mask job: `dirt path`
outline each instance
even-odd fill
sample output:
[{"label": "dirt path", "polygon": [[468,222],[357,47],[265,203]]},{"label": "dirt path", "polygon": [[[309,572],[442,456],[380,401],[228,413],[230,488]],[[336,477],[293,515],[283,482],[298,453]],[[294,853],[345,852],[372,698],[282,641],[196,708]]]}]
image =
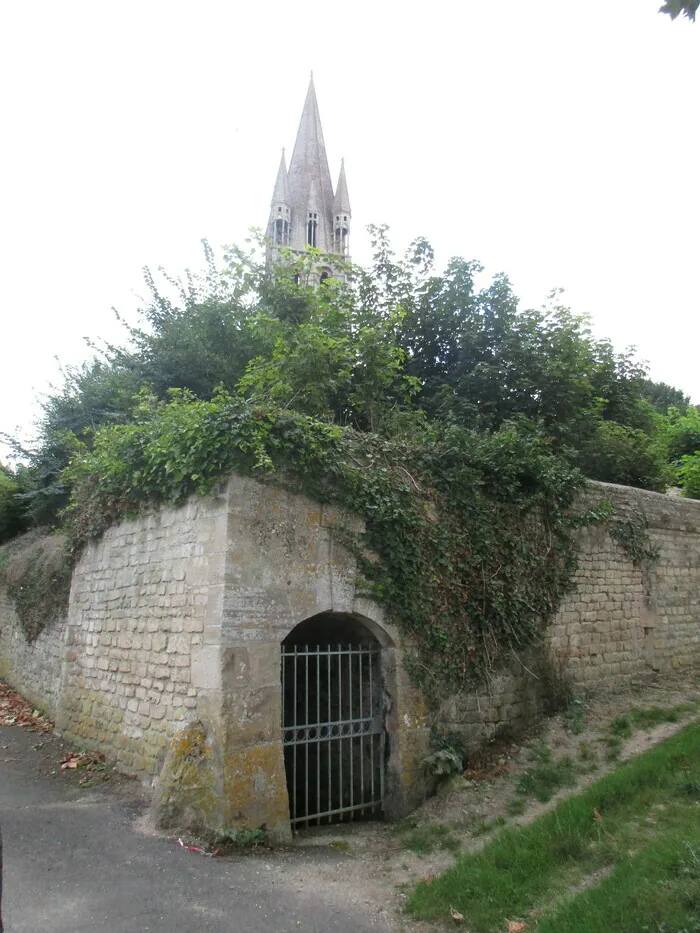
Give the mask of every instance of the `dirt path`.
[{"label": "dirt path", "polygon": [[[142,788],[104,768],[98,756],[77,761],[50,731],[50,724],[14,694],[0,690],[0,726],[14,725],[0,733],[15,736],[0,753],[0,771],[14,767],[33,773],[43,788],[50,780],[83,815],[103,806],[120,834],[130,833],[136,860],[141,847],[155,847],[151,856],[160,869],[207,879],[208,905],[205,910],[193,892],[186,905],[201,930],[227,928],[226,900],[234,894],[251,930],[337,930],[421,931],[435,928],[413,923],[401,915],[406,896],[417,881],[441,872],[453,863],[457,851],[473,851],[486,843],[501,826],[527,822],[614,767],[617,763],[654,745],[700,713],[700,684],[697,676],[685,675],[674,680],[634,684],[621,693],[593,698],[577,697],[566,712],[546,721],[522,743],[494,749],[490,761],[470,771],[455,792],[433,798],[400,826],[370,823],[316,830],[300,835],[290,848],[219,859],[206,859],[195,854],[173,853],[173,841],[154,832],[148,821],[147,802]],[[576,785],[558,790],[547,804],[518,795],[516,785],[533,767],[533,752],[549,749],[554,767],[568,757],[574,768]],[[648,718],[677,718],[648,728],[627,724],[631,708],[662,711]],[[152,930],[162,929],[151,905],[147,907]],[[213,882],[216,878],[227,887],[225,898]],[[20,923],[8,929],[14,933],[31,928]],[[101,843],[108,852],[112,841],[105,835]],[[125,877],[124,885],[136,884],[136,879]],[[128,844],[120,835],[119,849]],[[62,926],[41,928],[58,931]]]}]

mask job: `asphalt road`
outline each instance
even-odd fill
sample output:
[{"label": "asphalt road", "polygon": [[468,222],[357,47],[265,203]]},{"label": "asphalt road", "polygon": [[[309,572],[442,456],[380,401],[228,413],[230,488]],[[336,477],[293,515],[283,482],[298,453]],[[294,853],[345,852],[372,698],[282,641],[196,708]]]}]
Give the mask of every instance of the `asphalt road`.
[{"label": "asphalt road", "polygon": [[293,850],[228,858],[208,858],[181,850],[172,839],[145,830],[147,802],[139,788],[132,785],[81,789],[74,774],[49,774],[57,765],[61,747],[55,738],[15,727],[0,727],[0,818],[5,844],[5,884],[3,907],[6,933],[77,933],[101,931],[116,933],[176,933],[188,931],[266,933],[384,933],[397,929],[389,918],[341,883],[330,888],[317,880],[318,859],[336,862],[342,880],[344,852],[327,851],[311,853]]}]

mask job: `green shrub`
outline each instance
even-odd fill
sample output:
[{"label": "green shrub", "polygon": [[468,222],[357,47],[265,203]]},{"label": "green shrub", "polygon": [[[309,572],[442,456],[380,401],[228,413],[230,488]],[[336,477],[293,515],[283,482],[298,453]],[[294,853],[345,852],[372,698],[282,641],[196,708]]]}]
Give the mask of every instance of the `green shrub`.
[{"label": "green shrub", "polygon": [[26,528],[25,515],[26,507],[20,496],[21,490],[13,475],[0,465],[0,544],[15,537]]},{"label": "green shrub", "polygon": [[593,432],[581,444],[579,452],[575,459],[576,463],[585,474],[592,479],[654,490],[664,490],[671,478],[671,473],[662,450],[653,437],[644,431],[612,421],[599,420]]},{"label": "green shrub", "polygon": [[700,451],[697,451],[691,455],[687,455],[682,458],[681,465],[679,469],[679,477],[682,484],[683,492],[684,497],[696,499],[700,499]]},{"label": "green shrub", "polygon": [[455,748],[451,747],[445,747],[426,757],[422,761],[422,765],[431,775],[439,777],[447,777],[463,773],[464,767],[462,758]]}]

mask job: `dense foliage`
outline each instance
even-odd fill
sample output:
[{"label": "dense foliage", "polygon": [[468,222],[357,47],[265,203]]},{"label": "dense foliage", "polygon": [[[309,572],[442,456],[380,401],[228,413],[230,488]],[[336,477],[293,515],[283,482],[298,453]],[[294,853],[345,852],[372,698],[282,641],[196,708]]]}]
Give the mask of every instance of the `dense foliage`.
[{"label": "dense foliage", "polygon": [[24,512],[23,503],[20,497],[21,493],[21,488],[14,473],[0,464],[0,544],[15,537],[25,529]]},{"label": "dense foliage", "polygon": [[506,423],[547,437],[556,451],[591,478],[660,490],[682,478],[681,457],[700,448],[700,442],[680,452],[667,427],[669,407],[680,420],[698,415],[681,391],[649,380],[631,352],[617,353],[608,342],[593,338],[587,319],[571,313],[554,293],[542,309],[522,311],[505,275],[483,285],[480,264],[454,258],[441,275],[434,270],[432,250],[425,240],[417,240],[401,260],[392,253],[385,227],[371,228],[375,258],[369,270],[345,269],[348,286],[330,279],[319,289],[307,288],[320,255],[312,251],[268,277],[256,243],[245,251],[231,248],[221,269],[205,244],[206,269],[179,282],[162,273],[159,281],[146,269],[148,300],[142,309],[142,327],[129,328],[126,346],[101,346],[91,362],[65,369],[63,385],[46,397],[35,449],[22,452],[29,461],[20,490],[29,524],[52,522],[67,502],[69,491],[61,477],[77,438],[90,445],[98,427],[129,422],[135,396],[144,385],[160,400],[173,388],[189,389],[197,398],[210,399],[218,386],[244,397],[292,409],[326,421],[392,437],[426,421],[452,422],[479,432],[497,430]]},{"label": "dense foliage", "polygon": [[574,559],[573,530],[582,520],[568,510],[585,476],[657,490],[680,480],[687,495],[699,495],[700,414],[676,388],[650,381],[630,350],[621,354],[592,334],[587,320],[563,306],[558,292],[539,310],[522,310],[505,275],[485,283],[479,263],[453,258],[442,275],[435,272],[430,244],[418,239],[401,260],[392,253],[385,228],[371,228],[375,258],[369,269],[335,266],[339,276],[313,288],[316,268],[330,261],[313,249],[267,271],[258,244],[228,252],[222,269],[205,246],[206,270],[181,282],[162,274],[160,285],[147,269],[148,300],[142,311],[142,327],[129,328],[125,346],[103,345],[91,362],[65,370],[63,386],[46,396],[36,447],[25,453],[25,465],[0,477],[0,532],[8,537],[29,525],[62,522],[74,554],[109,524],[158,502],[179,502],[193,492],[205,493],[230,471],[274,479],[360,514],[367,523],[364,537],[341,532],[356,553],[369,591],[408,632],[415,647],[414,674],[428,690],[481,673],[534,641],[570,582]]}]

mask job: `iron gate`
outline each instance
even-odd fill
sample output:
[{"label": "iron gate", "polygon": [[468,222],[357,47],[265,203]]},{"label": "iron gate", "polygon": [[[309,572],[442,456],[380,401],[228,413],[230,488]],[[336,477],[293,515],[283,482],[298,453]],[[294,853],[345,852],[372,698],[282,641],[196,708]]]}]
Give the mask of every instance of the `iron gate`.
[{"label": "iron gate", "polygon": [[339,822],[380,815],[383,809],[385,740],[382,689],[380,679],[380,649],[379,645],[315,646],[282,645],[283,743],[292,828]]}]

